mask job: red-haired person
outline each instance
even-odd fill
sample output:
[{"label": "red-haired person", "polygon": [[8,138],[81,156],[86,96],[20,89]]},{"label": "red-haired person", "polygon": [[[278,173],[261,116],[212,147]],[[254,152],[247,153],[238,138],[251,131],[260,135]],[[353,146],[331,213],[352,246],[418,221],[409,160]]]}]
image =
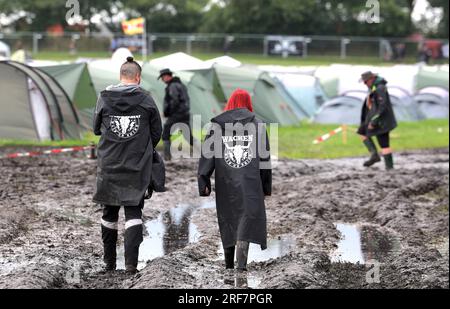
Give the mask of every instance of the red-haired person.
[{"label": "red-haired person", "polygon": [[220,232],[225,255],[226,269],[234,269],[235,259],[235,252],[239,271],[247,271],[249,243],[259,244],[264,251],[267,247],[267,225],[265,205],[265,196],[270,196],[272,189],[272,173],[270,165],[270,151],[265,124],[254,115],[250,94],[243,90],[237,90],[232,95],[223,113],[212,120],[211,129],[204,143],[198,171],[199,192],[201,196],[208,196],[212,193],[211,177],[215,170],[215,185],[217,213]]}]

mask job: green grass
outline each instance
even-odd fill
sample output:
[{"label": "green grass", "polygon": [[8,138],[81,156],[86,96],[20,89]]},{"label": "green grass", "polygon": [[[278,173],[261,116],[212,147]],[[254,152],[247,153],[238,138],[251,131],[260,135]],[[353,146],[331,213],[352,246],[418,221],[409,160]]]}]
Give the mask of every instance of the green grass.
[{"label": "green grass", "polygon": [[[229,55],[246,64],[265,65],[298,66],[309,66],[328,65],[336,63],[349,64],[357,64],[385,66],[392,65],[394,64],[385,62],[376,57],[349,57],[346,59],[342,59],[337,56],[310,56],[306,58],[292,57],[285,59],[280,57],[272,56],[268,57],[263,55],[235,54],[231,54]],[[108,52],[80,52],[76,55],[71,55],[66,52],[42,52],[34,55],[34,58],[40,60],[63,61],[73,61],[79,58],[110,58],[111,54]],[[221,56],[224,54],[214,53],[194,53],[192,56],[205,60]],[[167,55],[167,53],[156,53],[149,57],[148,60],[161,57]],[[415,63],[417,59],[413,58],[409,58],[405,63]],[[137,60],[142,60],[142,56],[135,54]]]},{"label": "green grass", "polygon": [[[367,151],[361,142],[359,137],[356,133],[357,127],[349,127],[348,133],[347,144],[344,143],[342,134],[337,135],[319,145],[313,145],[313,141],[318,137],[323,135],[340,126],[338,125],[325,125],[309,124],[305,123],[300,127],[289,127],[279,128],[279,154],[280,158],[301,159],[309,158],[324,159],[365,156],[367,155]],[[391,145],[395,151],[444,148],[449,146],[449,120],[426,120],[426,121],[411,123],[401,123],[397,129],[391,135]]]},{"label": "green grass", "polygon": [[[342,134],[337,135],[319,145],[313,145],[313,141],[318,137],[335,129],[340,125],[321,125],[304,123],[297,127],[279,127],[279,157],[291,159],[326,159],[365,156],[367,155],[367,151],[361,142],[359,137],[356,133],[356,127],[349,127],[348,133],[347,144],[344,143]],[[398,128],[392,134],[392,146],[395,151],[428,149],[449,147],[449,120],[427,120],[422,122],[410,123],[401,123]],[[75,141],[45,142],[42,143],[30,141],[8,140],[0,140],[0,147],[38,146],[51,147],[68,147],[84,145],[88,145],[92,142],[98,142],[98,138],[91,134],[86,134],[82,140]]]}]

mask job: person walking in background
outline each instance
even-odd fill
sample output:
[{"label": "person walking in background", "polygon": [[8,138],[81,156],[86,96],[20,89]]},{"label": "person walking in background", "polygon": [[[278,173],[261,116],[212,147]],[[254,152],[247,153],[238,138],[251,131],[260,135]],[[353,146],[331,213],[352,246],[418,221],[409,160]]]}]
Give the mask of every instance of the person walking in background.
[{"label": "person walking in background", "polygon": [[[265,196],[270,196],[272,192],[272,171],[270,165],[270,152],[267,135],[263,122],[254,115],[250,94],[243,90],[237,90],[231,96],[224,113],[212,119],[212,128],[216,134],[209,134],[205,141],[199,165],[198,174],[199,192],[201,196],[209,196],[212,190],[210,178],[215,170],[216,207],[219,225],[225,256],[226,269],[234,269],[236,252],[238,270],[247,271],[247,262],[250,242],[259,244],[263,250],[267,248],[267,223],[265,205]],[[262,148],[266,150],[266,154],[256,151]],[[211,148],[205,149],[210,142],[214,142]],[[239,125],[246,126],[244,130],[238,129]],[[230,132],[228,128],[230,124],[233,128]],[[219,149],[214,147],[220,145]]]},{"label": "person walking in background", "polygon": [[394,168],[393,153],[390,144],[390,132],[397,128],[397,123],[387,88],[387,81],[381,77],[369,71],[363,74],[361,79],[369,89],[369,94],[363,105],[361,120],[361,124],[358,133],[362,138],[365,145],[371,154],[370,159],[364,163],[364,167],[370,167],[382,161],[372,137],[376,137],[381,148],[387,170],[391,170]]},{"label": "person walking in background", "polygon": [[159,110],[150,94],[140,88],[142,67],[130,56],[120,69],[120,84],[108,88],[102,92],[97,104],[94,122],[94,133],[101,137],[98,147],[98,166],[96,191],[93,201],[103,206],[103,216],[101,222],[105,267],[105,271],[114,271],[116,267],[116,250],[118,235],[118,224],[120,207],[124,206],[126,219],[125,230],[125,261],[127,273],[133,274],[137,272],[139,248],[143,240],[143,229],[142,212],[145,194],[151,183],[152,165],[155,148],[161,139],[162,127]]},{"label": "person walking in background", "polygon": [[189,128],[189,132],[182,131],[185,135],[184,137],[193,148],[194,146],[195,140],[192,134],[192,130],[190,122],[191,115],[190,114],[190,100],[188,90],[179,77],[174,77],[173,72],[169,69],[160,70],[160,75],[157,79],[161,79],[167,86],[164,101],[164,115],[167,119],[164,125],[162,138],[164,143],[164,156],[166,161],[170,161],[172,159],[171,150],[171,131],[173,126],[177,124],[184,124]]}]

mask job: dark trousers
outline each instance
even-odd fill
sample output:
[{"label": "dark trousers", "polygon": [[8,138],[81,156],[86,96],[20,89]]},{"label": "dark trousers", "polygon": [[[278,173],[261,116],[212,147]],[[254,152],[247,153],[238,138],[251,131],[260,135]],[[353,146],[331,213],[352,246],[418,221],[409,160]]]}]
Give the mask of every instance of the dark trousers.
[{"label": "dark trousers", "polygon": [[376,136],[377,139],[379,144],[382,149],[390,148],[390,133],[386,133],[381,135]]},{"label": "dark trousers", "polygon": [[[124,207],[126,223],[125,228],[125,265],[129,266],[138,267],[139,247],[143,240],[143,230],[142,211],[144,204],[143,199],[139,206],[129,207],[130,206]],[[108,206],[103,206],[102,227],[102,236],[104,247],[104,260],[107,265],[116,265],[116,261],[117,255],[116,251],[118,236],[118,228],[119,214],[121,207],[115,206]]]},{"label": "dark trousers", "polygon": [[194,144],[194,138],[192,134],[192,130],[190,122],[190,116],[185,116],[187,117],[171,117],[167,119],[164,125],[162,137],[163,142],[170,142],[171,138],[171,130],[174,125],[178,124],[182,124],[186,125],[189,129],[189,132],[185,132],[183,129],[183,135],[186,141],[188,141],[192,147]]}]

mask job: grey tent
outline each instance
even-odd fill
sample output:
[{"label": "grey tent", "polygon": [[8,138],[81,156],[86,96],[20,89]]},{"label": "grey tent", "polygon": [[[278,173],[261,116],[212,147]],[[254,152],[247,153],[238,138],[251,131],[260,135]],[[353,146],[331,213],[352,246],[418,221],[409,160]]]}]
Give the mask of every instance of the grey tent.
[{"label": "grey tent", "polygon": [[405,122],[411,122],[423,120],[426,118],[420,109],[419,105],[414,99],[408,92],[408,91],[398,87],[389,87],[389,92],[394,110],[396,116],[398,121]]},{"label": "grey tent", "polygon": [[0,138],[30,140],[47,140],[80,139],[80,124],[77,112],[64,90],[53,78],[44,72],[19,63],[9,61],[7,62],[0,62],[0,93],[9,95],[0,96],[0,104],[2,111],[0,118]]},{"label": "grey tent", "polygon": [[[360,91],[349,91],[338,97],[336,97],[325,103],[319,110],[313,118],[313,122],[324,124],[338,124],[359,125],[361,120],[361,115],[362,105],[366,98],[368,92]],[[391,101],[396,117],[399,122],[412,122],[424,119],[423,115],[420,111],[418,106],[408,94],[400,89],[394,88],[390,88],[389,90]]]},{"label": "grey tent", "polygon": [[362,106],[365,95],[361,97],[361,93],[349,93],[345,95],[333,98],[322,105],[313,118],[313,123],[328,124],[341,124],[356,125],[360,124],[361,118],[361,114]]},{"label": "grey tent", "polygon": [[449,92],[447,89],[436,87],[429,87],[421,90],[414,98],[414,100],[419,107],[422,114],[424,114],[427,119],[444,119],[449,117]]}]

